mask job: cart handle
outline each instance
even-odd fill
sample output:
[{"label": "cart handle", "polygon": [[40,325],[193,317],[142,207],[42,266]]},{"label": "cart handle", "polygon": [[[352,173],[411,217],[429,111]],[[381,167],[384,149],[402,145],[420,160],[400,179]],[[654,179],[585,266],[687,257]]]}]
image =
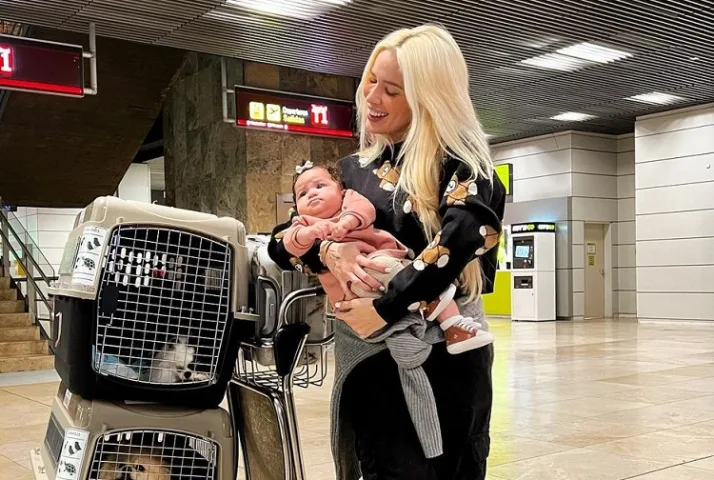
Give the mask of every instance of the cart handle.
[{"label": "cart handle", "polygon": [[325,293],[323,286],[315,286],[296,290],[287,295],[281,303],[279,311],[278,320],[276,327],[277,332],[286,322],[287,313],[292,305],[299,300],[314,297]]}]

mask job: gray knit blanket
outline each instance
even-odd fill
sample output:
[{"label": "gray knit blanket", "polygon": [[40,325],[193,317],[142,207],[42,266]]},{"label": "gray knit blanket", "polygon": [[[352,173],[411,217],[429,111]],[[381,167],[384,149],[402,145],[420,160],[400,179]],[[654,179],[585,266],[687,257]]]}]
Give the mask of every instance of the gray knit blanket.
[{"label": "gray knit blanket", "polygon": [[[444,341],[444,335],[438,323],[423,320],[420,315],[412,314],[367,339],[360,339],[347,324],[337,319],[335,330],[335,375],[331,406],[331,436],[332,450],[338,480],[358,480],[361,476],[359,465],[356,455],[353,431],[348,419],[341,415],[342,392],[344,384],[352,370],[364,360],[388,348],[397,365],[402,388],[409,411],[426,458],[437,457],[443,453],[441,430],[433,392],[429,381],[422,367],[431,352],[432,345]],[[484,329],[488,329],[484,316],[482,300],[467,305],[462,300],[456,299],[462,315],[472,317],[482,324]]]}]

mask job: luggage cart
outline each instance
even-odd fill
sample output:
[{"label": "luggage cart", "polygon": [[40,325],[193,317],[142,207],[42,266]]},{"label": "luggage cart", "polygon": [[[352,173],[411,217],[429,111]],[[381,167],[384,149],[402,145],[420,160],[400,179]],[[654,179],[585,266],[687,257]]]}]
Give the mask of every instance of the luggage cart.
[{"label": "luggage cart", "polygon": [[[294,387],[308,388],[323,385],[328,371],[328,350],[334,340],[334,327],[324,339],[307,341],[311,326],[303,322],[287,323],[288,311],[300,301],[325,293],[320,286],[297,290],[286,296],[279,309],[276,332],[272,339],[241,342],[235,373],[228,386],[228,403],[234,427],[240,439],[247,480],[306,480],[295,405]],[[274,356],[274,366],[265,366],[265,362],[257,362],[258,358],[265,358],[266,351]],[[332,326],[335,319],[331,314],[327,314]]]}]

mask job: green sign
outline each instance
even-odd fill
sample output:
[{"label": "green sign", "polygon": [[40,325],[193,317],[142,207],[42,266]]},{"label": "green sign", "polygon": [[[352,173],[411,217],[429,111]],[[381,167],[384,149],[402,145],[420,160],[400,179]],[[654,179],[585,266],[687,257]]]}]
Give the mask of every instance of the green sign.
[{"label": "green sign", "polygon": [[496,174],[504,185],[506,189],[506,195],[511,195],[513,185],[512,164],[502,164],[498,165],[495,165],[494,169]]}]

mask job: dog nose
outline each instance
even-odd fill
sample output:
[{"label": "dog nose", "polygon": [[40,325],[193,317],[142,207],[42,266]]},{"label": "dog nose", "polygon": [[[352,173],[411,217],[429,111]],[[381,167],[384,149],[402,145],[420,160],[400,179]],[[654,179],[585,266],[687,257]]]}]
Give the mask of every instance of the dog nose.
[{"label": "dog nose", "polygon": [[185,380],[189,380],[191,378],[192,372],[188,370],[183,372],[183,376]]},{"label": "dog nose", "polygon": [[126,466],[126,465],[121,467],[120,472],[120,476],[117,480],[133,480],[133,470],[130,466]]}]

